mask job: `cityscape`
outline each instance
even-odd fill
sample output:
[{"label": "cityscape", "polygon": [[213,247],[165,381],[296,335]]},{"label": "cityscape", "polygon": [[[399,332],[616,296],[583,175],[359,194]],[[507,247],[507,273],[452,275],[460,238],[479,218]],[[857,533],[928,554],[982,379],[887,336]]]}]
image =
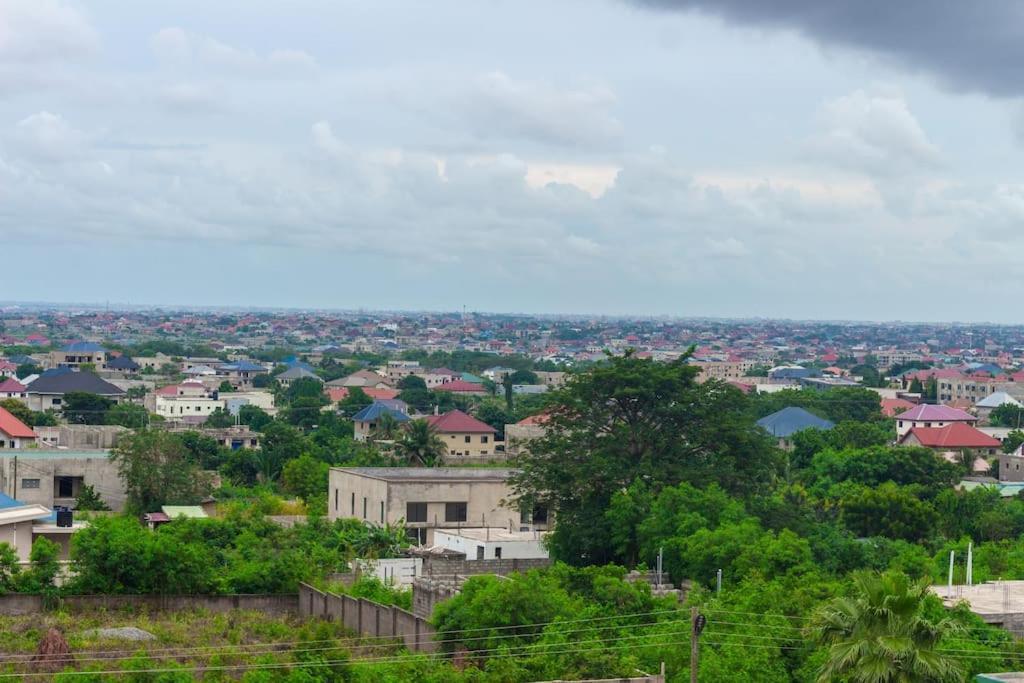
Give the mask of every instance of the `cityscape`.
[{"label": "cityscape", "polygon": [[1024,683],[1024,322],[1014,305],[1021,295],[1022,196],[1024,17],[1018,4],[780,0],[380,0],[130,3],[123,0],[0,0],[0,680],[250,683]]}]

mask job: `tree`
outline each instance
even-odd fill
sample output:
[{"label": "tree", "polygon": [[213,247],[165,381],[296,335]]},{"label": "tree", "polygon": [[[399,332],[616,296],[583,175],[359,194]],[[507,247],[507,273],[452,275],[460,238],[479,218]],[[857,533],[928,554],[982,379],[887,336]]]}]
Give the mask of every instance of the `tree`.
[{"label": "tree", "polygon": [[56,590],[56,578],[60,570],[59,558],[61,550],[58,544],[44,537],[39,537],[33,542],[29,557],[30,567],[27,572],[22,572],[18,578],[18,586],[20,591],[50,595]]},{"label": "tree", "polygon": [[841,680],[857,683],[940,683],[964,680],[965,673],[954,659],[940,652],[941,639],[958,630],[954,622],[946,618],[936,621],[928,620],[924,615],[927,603],[936,600],[930,593],[927,580],[914,583],[903,573],[880,574],[860,572],[853,575],[854,586],[851,595],[833,600],[815,614],[808,634],[821,645],[828,647],[827,659],[818,671],[818,683]]},{"label": "tree", "polygon": [[34,419],[35,413],[22,402],[17,399],[9,398],[0,400],[0,407],[6,410],[19,420],[28,426],[35,426],[35,421]]},{"label": "tree", "polygon": [[936,515],[933,507],[920,499],[912,487],[901,487],[889,481],[874,488],[862,487],[848,494],[841,499],[842,521],[852,532],[862,537],[877,536],[914,541],[919,541],[928,537],[934,526]]},{"label": "tree", "polygon": [[321,396],[298,396],[292,400],[284,415],[288,423],[304,430],[312,429],[319,423],[322,410],[326,400]]},{"label": "tree", "polygon": [[361,387],[350,387],[345,397],[338,402],[339,409],[344,416],[351,417],[366,407],[373,403],[373,399],[370,398]]},{"label": "tree", "polygon": [[327,400],[323,393],[323,383],[318,378],[310,377],[302,377],[291,382],[285,393],[286,398],[289,402],[293,402],[298,398],[317,399],[321,401],[320,405],[325,405]]},{"label": "tree", "polygon": [[1010,427],[1016,429],[1024,427],[1024,408],[1010,403],[1004,403],[991,411],[989,415],[989,420],[992,425],[999,426]]},{"label": "tree", "polygon": [[195,504],[208,492],[210,483],[190,454],[177,434],[147,429],[123,437],[111,452],[110,459],[115,463],[126,490],[128,508],[138,513],[155,511],[165,504]]},{"label": "tree", "polygon": [[422,389],[428,389],[425,380],[419,376],[410,374],[404,377],[398,382],[397,387],[400,391]]},{"label": "tree", "polygon": [[17,578],[21,570],[18,556],[13,547],[6,542],[0,542],[0,596],[12,591],[16,588]]},{"label": "tree", "polygon": [[924,393],[924,387],[921,382],[919,378],[915,377],[911,382],[908,391],[911,393],[920,395]]},{"label": "tree", "polygon": [[546,433],[518,460],[519,469],[511,481],[518,497],[546,505],[559,521],[550,537],[552,555],[572,563],[598,564],[618,559],[608,540],[612,534],[606,514],[614,494],[640,480],[656,495],[662,487],[685,481],[705,483],[717,482],[729,491],[751,491],[770,484],[780,469],[781,457],[769,437],[750,420],[747,399],[738,389],[717,381],[696,382],[697,368],[688,364],[689,355],[667,364],[625,353],[572,376],[566,386],[550,393]]},{"label": "tree", "polygon": [[75,502],[75,511],[109,511],[110,508],[95,490],[92,485],[86,484],[82,484]]},{"label": "tree", "polygon": [[25,363],[18,365],[15,372],[17,377],[22,379],[35,374],[40,374],[44,371],[39,365],[32,363]]},{"label": "tree", "polygon": [[1017,450],[1024,441],[1024,431],[1017,429],[1012,430],[1003,441],[1002,449],[1004,453],[1011,453]]},{"label": "tree", "polygon": [[432,467],[440,465],[446,452],[446,446],[434,427],[424,419],[412,421],[406,425],[403,436],[396,444],[397,449],[411,465],[419,466]]},{"label": "tree", "polygon": [[320,502],[325,512],[326,499],[328,487],[329,465],[308,455],[303,455],[286,463],[282,471],[282,484],[285,491],[296,495],[309,505]]},{"label": "tree", "polygon": [[104,423],[106,413],[114,404],[113,400],[95,394],[84,392],[69,392],[63,395],[62,412],[66,420],[72,424],[80,424],[99,425]]},{"label": "tree", "polygon": [[187,431],[179,434],[182,443],[189,453],[191,461],[199,464],[202,469],[209,470],[217,469],[223,461],[223,449],[213,437],[197,431]]},{"label": "tree", "polygon": [[392,440],[399,433],[400,425],[396,418],[391,413],[385,412],[380,415],[377,421],[373,434],[374,438],[378,440]]},{"label": "tree", "polygon": [[235,425],[235,417],[228,411],[222,407],[218,407],[209,414],[203,423],[203,427],[221,429],[230,427]]},{"label": "tree", "polygon": [[505,410],[502,406],[489,399],[477,407],[475,414],[476,418],[497,430],[497,439],[503,440],[505,425],[514,422],[509,412]]},{"label": "tree", "polygon": [[218,388],[218,393],[231,393],[236,391],[234,387],[228,380],[223,380],[220,384]]},{"label": "tree", "polygon": [[509,374],[505,381],[514,385],[534,385],[540,383],[537,374],[529,370],[517,370]]},{"label": "tree", "polygon": [[112,406],[107,412],[105,418],[105,424],[118,425],[129,428],[145,428],[149,423],[149,413],[146,408],[140,405],[132,403],[122,403]]},{"label": "tree", "polygon": [[273,418],[265,411],[257,406],[247,404],[240,407],[239,411],[238,418],[240,424],[248,425],[253,431],[263,431],[266,426],[273,422]]}]

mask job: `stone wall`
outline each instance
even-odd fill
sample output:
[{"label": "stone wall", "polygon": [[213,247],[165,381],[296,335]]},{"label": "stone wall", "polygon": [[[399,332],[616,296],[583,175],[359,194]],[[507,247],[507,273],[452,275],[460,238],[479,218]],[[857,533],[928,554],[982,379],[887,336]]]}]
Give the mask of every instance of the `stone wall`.
[{"label": "stone wall", "polygon": [[[71,612],[93,612],[100,609],[113,610],[176,611],[200,609],[220,613],[236,610],[253,610],[276,616],[298,613],[298,598],[295,594],[277,595],[243,595],[213,596],[187,595],[89,595],[65,596],[59,600],[58,606]],[[42,595],[8,594],[0,596],[0,615],[13,615],[36,614],[46,611]]]},{"label": "stone wall", "polygon": [[372,601],[321,591],[306,584],[301,584],[298,601],[299,614],[304,617],[319,618],[343,623],[345,627],[366,637],[383,638],[393,637],[403,643],[406,648],[413,651],[430,652],[437,650],[436,633],[428,621],[398,607],[378,604]]},{"label": "stone wall", "polygon": [[551,565],[551,560],[547,558],[525,559],[502,559],[480,560],[454,559],[441,556],[434,556],[426,555],[423,559],[422,572],[423,576],[460,576],[486,574],[506,575],[517,572],[525,572],[531,569],[545,568]]}]

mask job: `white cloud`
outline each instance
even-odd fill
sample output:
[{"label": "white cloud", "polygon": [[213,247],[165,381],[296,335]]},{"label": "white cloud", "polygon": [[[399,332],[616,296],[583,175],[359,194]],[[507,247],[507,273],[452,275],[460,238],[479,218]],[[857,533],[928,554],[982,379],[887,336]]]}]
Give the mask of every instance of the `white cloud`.
[{"label": "white cloud", "polygon": [[274,49],[264,56],[252,50],[235,47],[209,36],[189,32],[179,27],[165,27],[151,37],[150,48],[159,61],[176,68],[193,68],[205,71],[209,69],[250,77],[292,77],[314,73],[318,69],[316,59],[307,52],[296,49]]},{"label": "white cloud", "polygon": [[21,120],[17,123],[15,142],[26,155],[37,160],[49,162],[67,160],[81,155],[87,138],[84,133],[72,127],[62,116],[45,111],[40,111]]},{"label": "white cloud", "polygon": [[930,141],[923,128],[911,112],[908,104],[900,93],[886,90],[871,92],[862,89],[824,103],[820,113],[824,129],[812,142],[813,149],[827,157],[833,165],[885,175],[896,174],[935,168],[941,164],[943,157],[938,147]]},{"label": "white cloud", "polygon": [[0,0],[0,61],[23,62],[43,62],[78,58],[94,53],[99,47],[98,35],[87,19],[77,10],[68,4],[54,0]]},{"label": "white cloud", "polygon": [[223,105],[222,100],[224,96],[223,90],[215,90],[214,86],[201,82],[176,82],[157,87],[156,99],[169,108],[182,112],[206,113],[221,110]]}]

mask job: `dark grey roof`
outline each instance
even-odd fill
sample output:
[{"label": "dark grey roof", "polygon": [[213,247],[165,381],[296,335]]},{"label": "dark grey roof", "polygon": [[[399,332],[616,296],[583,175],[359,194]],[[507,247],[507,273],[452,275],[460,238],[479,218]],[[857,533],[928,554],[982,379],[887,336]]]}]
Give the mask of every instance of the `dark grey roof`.
[{"label": "dark grey roof", "polygon": [[106,362],[107,368],[121,370],[136,370],[141,367],[129,357],[122,355],[111,359]]},{"label": "dark grey roof", "polygon": [[30,394],[62,394],[72,392],[83,392],[107,396],[119,396],[125,393],[122,389],[102,379],[93,373],[81,371],[73,371],[69,369],[62,369],[65,371],[56,371],[48,370],[41,375],[28,386],[26,392]]},{"label": "dark grey roof", "polygon": [[775,437],[786,438],[799,431],[810,428],[826,430],[834,427],[834,423],[819,417],[799,407],[788,407],[783,409],[758,420],[757,424]]},{"label": "dark grey roof", "polygon": [[278,379],[291,380],[295,380],[305,378],[312,378],[320,382],[324,381],[319,376],[303,367],[297,365],[292,367],[276,376]]}]

